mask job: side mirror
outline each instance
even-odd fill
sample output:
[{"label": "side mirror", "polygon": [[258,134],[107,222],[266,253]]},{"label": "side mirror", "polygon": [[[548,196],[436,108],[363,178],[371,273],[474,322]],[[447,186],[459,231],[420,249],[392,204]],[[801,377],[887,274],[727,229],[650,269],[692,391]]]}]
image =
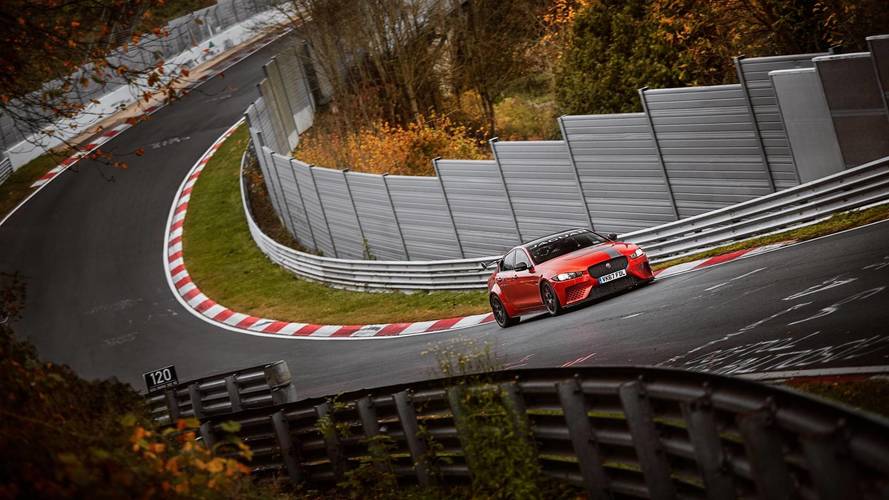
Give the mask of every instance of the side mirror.
[{"label": "side mirror", "polygon": [[517,263],[514,269],[517,272],[521,271],[525,271],[529,269],[529,267],[527,263],[521,262],[522,263]]},{"label": "side mirror", "polygon": [[618,239],[618,235],[615,233],[610,233],[606,235],[609,240],[615,241]]}]

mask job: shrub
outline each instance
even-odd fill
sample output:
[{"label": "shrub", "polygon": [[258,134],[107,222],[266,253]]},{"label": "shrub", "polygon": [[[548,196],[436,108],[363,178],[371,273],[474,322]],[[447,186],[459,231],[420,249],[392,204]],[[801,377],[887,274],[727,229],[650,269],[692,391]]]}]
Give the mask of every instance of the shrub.
[{"label": "shrub", "polygon": [[333,168],[349,168],[355,171],[412,175],[433,175],[431,160],[437,156],[461,159],[485,159],[489,157],[484,144],[473,137],[472,131],[464,126],[454,124],[449,118],[432,115],[429,119],[421,118],[405,128],[378,121],[356,133],[344,134],[321,127],[312,130],[301,137],[299,146],[294,156],[305,162]]}]

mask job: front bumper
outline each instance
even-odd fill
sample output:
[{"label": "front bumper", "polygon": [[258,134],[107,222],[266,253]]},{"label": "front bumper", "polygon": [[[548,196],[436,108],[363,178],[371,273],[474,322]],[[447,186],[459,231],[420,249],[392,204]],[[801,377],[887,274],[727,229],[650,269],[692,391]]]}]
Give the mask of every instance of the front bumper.
[{"label": "front bumper", "polygon": [[602,284],[595,278],[591,276],[586,271],[581,277],[561,282],[551,282],[562,306],[570,306],[602,298],[634,287],[654,279],[647,256],[643,256],[636,259],[629,259],[626,268],[627,276]]}]

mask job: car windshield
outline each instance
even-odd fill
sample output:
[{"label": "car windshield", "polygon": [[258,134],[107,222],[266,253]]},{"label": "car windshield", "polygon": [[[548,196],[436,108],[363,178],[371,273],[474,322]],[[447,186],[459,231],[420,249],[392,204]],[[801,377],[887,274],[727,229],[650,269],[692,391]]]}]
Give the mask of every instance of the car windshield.
[{"label": "car windshield", "polygon": [[535,263],[540,264],[547,261],[580,249],[603,243],[606,240],[594,233],[589,231],[566,233],[554,236],[532,244],[527,247]]}]

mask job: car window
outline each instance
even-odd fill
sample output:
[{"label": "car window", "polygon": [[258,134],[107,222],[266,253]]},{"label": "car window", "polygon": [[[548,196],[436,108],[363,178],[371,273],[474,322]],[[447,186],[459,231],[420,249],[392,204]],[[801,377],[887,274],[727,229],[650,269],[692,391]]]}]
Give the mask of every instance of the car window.
[{"label": "car window", "polygon": [[501,262],[500,266],[500,270],[503,271],[513,270],[515,266],[516,251],[514,250],[507,255]]},{"label": "car window", "polygon": [[525,252],[521,250],[516,250],[516,256],[514,268],[520,263],[525,263],[528,268],[532,267],[530,261],[527,256]]},{"label": "car window", "polygon": [[605,240],[597,234],[590,231],[577,231],[556,236],[529,246],[528,248],[534,261],[539,264],[574,251],[583,248],[603,243]]}]

